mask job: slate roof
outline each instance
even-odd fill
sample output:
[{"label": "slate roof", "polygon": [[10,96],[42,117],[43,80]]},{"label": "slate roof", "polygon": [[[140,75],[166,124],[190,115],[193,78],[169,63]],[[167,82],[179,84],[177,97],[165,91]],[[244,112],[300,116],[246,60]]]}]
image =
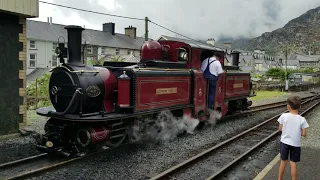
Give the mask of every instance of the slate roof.
[{"label": "slate roof", "polygon": [[301,61],[310,61],[308,62],[313,61],[317,61],[315,62],[320,61],[320,55],[297,55],[297,59]]},{"label": "slate roof", "polygon": [[30,73],[27,75],[27,85],[29,85],[36,80],[36,78],[40,77],[45,74],[48,73],[49,73],[50,69],[51,68],[37,68],[35,69]]},{"label": "slate roof", "polygon": [[[113,35],[108,32],[100,31],[99,30],[85,29],[82,33],[82,41],[83,45],[86,41],[86,44],[102,46],[109,47],[120,48],[140,50],[140,49],[144,42],[144,38],[138,37],[135,39],[128,36],[124,34],[116,33]],[[44,22],[29,20],[27,20],[27,38],[29,39],[49,41],[54,42],[58,42],[58,38],[61,36],[65,38],[65,42],[67,42],[67,32],[64,28],[66,25]]]},{"label": "slate roof", "polygon": [[198,41],[185,39],[173,37],[163,35],[158,38],[159,41],[162,38],[166,40],[172,41],[176,41],[183,42],[190,45],[192,47],[204,49],[211,50],[219,51],[223,51],[225,50],[218,47],[214,46],[210,44]]},{"label": "slate roof", "polygon": [[[299,60],[295,59],[288,59],[287,64],[287,66],[299,66]],[[283,67],[284,66],[286,65],[285,60],[282,60]]]},{"label": "slate roof", "polygon": [[248,65],[250,64],[251,60],[252,59],[253,59],[252,55],[239,55],[239,59],[240,63],[242,63]]}]

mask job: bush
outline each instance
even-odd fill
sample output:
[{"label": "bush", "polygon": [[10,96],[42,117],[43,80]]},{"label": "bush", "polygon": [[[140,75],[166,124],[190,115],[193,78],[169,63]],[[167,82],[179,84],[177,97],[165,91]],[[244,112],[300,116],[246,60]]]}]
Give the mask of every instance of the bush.
[{"label": "bush", "polygon": [[[280,80],[284,81],[285,79],[285,69],[283,68],[272,68],[267,71],[266,71],[265,75],[266,77],[275,78],[280,78]],[[287,69],[287,77],[288,77],[293,73],[314,73],[315,71],[315,69],[313,68],[305,68],[303,69]]]},{"label": "bush", "polygon": [[49,97],[49,82],[51,74],[52,73],[49,73],[45,74],[32,83],[27,87],[28,106],[29,109],[36,107],[42,107],[51,105],[51,103]]}]

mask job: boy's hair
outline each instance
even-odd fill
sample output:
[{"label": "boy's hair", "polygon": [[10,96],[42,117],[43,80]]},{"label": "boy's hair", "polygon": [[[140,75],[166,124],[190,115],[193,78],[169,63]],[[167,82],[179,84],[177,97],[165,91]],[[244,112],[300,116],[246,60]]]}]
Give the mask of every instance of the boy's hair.
[{"label": "boy's hair", "polygon": [[215,52],[214,55],[219,58],[222,58],[221,54],[217,52]]},{"label": "boy's hair", "polygon": [[299,96],[292,96],[288,98],[287,101],[288,105],[294,110],[296,110],[300,108],[301,104],[301,100]]}]

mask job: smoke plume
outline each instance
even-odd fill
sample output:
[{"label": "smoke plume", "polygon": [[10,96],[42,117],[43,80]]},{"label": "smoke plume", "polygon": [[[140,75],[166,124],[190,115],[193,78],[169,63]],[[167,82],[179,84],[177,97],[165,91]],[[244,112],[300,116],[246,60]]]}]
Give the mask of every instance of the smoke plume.
[{"label": "smoke plume", "polygon": [[[137,141],[141,140],[160,141],[169,141],[175,138],[180,134],[184,132],[190,134],[194,134],[194,131],[200,121],[196,119],[189,116],[184,116],[179,118],[175,117],[169,110],[166,110],[161,112],[155,119],[145,119],[133,125],[130,130],[129,135],[132,141]],[[217,120],[221,118],[221,114],[215,111],[209,110],[210,116],[207,121],[210,125],[215,126]]]}]

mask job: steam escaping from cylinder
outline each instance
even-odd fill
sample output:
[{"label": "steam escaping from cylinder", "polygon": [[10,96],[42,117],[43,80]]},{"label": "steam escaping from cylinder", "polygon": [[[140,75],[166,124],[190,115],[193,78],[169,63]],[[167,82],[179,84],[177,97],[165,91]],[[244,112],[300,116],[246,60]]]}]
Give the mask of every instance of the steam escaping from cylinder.
[{"label": "steam escaping from cylinder", "polygon": [[210,115],[207,121],[207,123],[208,123],[213,126],[215,126],[218,120],[220,120],[222,116],[221,112],[216,111],[209,109],[208,110],[208,111]]},{"label": "steam escaping from cylinder", "polygon": [[180,134],[184,132],[188,133],[189,134],[193,134],[196,127],[199,123],[199,120],[193,118],[189,116],[184,116],[181,118],[174,117],[172,113],[168,110],[165,110],[160,113],[156,118],[157,119],[145,119],[141,122],[138,123],[140,124],[134,124],[131,129],[130,136],[136,141],[142,140],[143,139],[148,140],[163,141],[167,141],[171,140],[175,138]]}]

